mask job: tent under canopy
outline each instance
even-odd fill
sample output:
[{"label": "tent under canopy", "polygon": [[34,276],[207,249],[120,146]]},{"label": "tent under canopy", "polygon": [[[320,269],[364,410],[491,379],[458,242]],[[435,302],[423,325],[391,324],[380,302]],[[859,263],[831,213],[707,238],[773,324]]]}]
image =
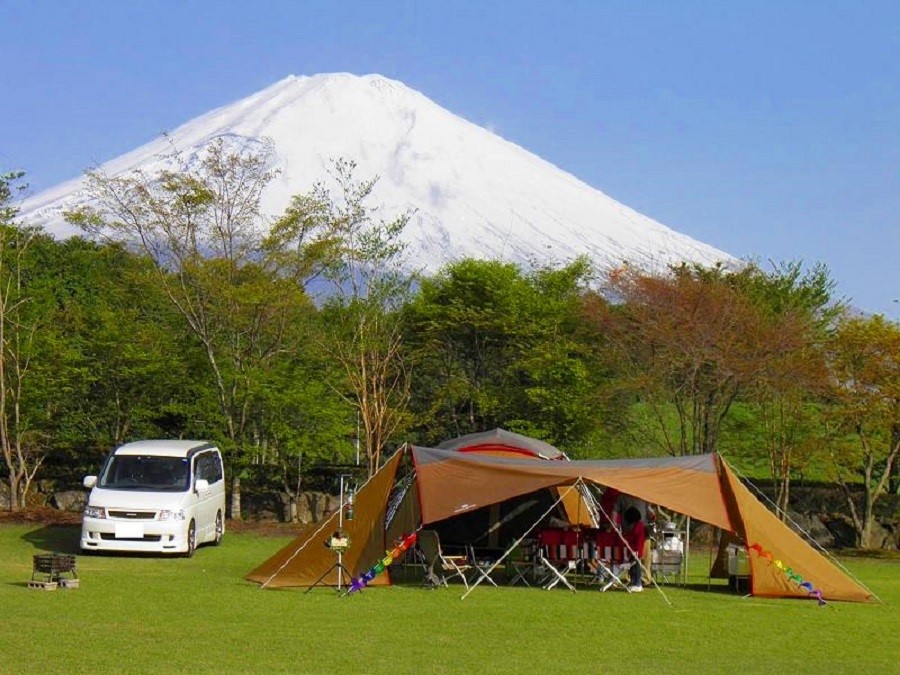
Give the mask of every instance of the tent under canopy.
[{"label": "tent under canopy", "polygon": [[515,455],[526,456],[548,460],[568,460],[563,452],[546,442],[502,429],[497,428],[489,431],[468,434],[440,443],[437,448],[443,450],[462,452],[474,452],[495,454],[502,456],[511,454]]}]

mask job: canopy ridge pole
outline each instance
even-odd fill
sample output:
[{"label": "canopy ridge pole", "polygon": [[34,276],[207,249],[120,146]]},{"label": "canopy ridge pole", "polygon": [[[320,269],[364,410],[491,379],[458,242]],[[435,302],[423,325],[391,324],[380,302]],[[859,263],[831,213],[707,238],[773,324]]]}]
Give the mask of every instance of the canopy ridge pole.
[{"label": "canopy ridge pole", "polygon": [[563,493],[558,498],[532,525],[503,555],[490,566],[486,572],[482,573],[478,580],[459,598],[463,601],[472,591],[476,587],[518,546],[551,511],[569,494],[582,479],[579,477],[578,481],[572,485]]},{"label": "canopy ridge pole", "polygon": [[639,563],[642,570],[647,572],[647,575],[650,579],[652,584],[661,595],[669,606],[673,607],[672,603],[653,577],[652,570],[647,570],[643,563],[642,556],[636,555],[627,542],[620,531],[616,529],[612,519],[608,513],[602,508],[602,503],[598,500],[597,504],[599,510],[606,519],[611,525],[618,535],[620,540],[623,544]]},{"label": "canopy ridge pole", "polygon": [[838,567],[846,574],[867,591],[880,603],[884,604],[883,600],[832,554],[817,541],[800,525],[792,518],[788,512],[783,510],[758,488],[744,475],[728,462],[719,454],[720,460],[726,464],[750,489],[773,508],[776,514],[783,514],[793,527],[805,536],[807,543],[814,547],[830,561]]},{"label": "canopy ridge pole", "polygon": [[[318,529],[304,541],[302,545],[269,577],[260,586],[260,590],[264,589],[277,575],[281,573],[286,566],[330,523],[333,519],[341,514],[345,505],[340,503],[338,510],[326,519]],[[380,467],[364,484],[357,489],[357,493],[362,489],[377,476],[381,469]],[[406,444],[397,451],[401,452],[405,450]],[[392,455],[384,465],[388,464],[394,455]]]}]

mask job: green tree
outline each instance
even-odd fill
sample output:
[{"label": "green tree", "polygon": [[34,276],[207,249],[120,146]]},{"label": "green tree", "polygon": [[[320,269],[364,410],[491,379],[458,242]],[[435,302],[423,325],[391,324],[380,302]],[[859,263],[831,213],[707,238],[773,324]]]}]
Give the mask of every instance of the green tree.
[{"label": "green tree", "polygon": [[408,422],[408,404],[410,396],[410,381],[404,357],[401,310],[409,294],[412,278],[405,270],[405,245],[400,237],[410,218],[410,212],[403,213],[388,221],[374,218],[375,209],[369,204],[379,178],[360,180],[356,178],[357,164],[352,161],[340,159],[333,162],[330,174],[334,187],[330,192],[324,184],[317,185],[313,192],[314,202],[323,206],[328,230],[336,234],[334,254],[324,273],[336,290],[327,303],[330,330],[328,337],[334,357],[343,371],[343,384],[337,390],[359,413],[369,476],[379,468],[386,445]]},{"label": "green tree", "polygon": [[0,224],[7,225],[11,225],[16,220],[19,211],[16,200],[17,195],[22,193],[27,189],[27,185],[24,181],[25,172],[20,171],[11,171],[0,174]]},{"label": "green tree", "polygon": [[602,392],[609,374],[599,357],[595,336],[585,326],[582,310],[584,296],[591,272],[587,259],[581,258],[568,265],[557,268],[539,268],[528,274],[522,325],[528,331],[520,343],[521,351],[513,369],[524,395],[523,406],[518,417],[508,423],[510,427],[524,433],[552,440],[574,455],[596,452],[590,441],[604,422],[607,405],[603,399]]},{"label": "green tree", "polygon": [[96,466],[109,449],[133,438],[180,437],[187,433],[188,420],[197,415],[198,388],[211,385],[203,369],[202,355],[154,277],[150,261],[114,244],[99,244],[75,236],[57,244],[52,254],[40,260],[55,291],[59,329],[64,333],[71,370],[68,401],[55,434],[56,453],[47,461],[57,461],[57,473],[67,467],[79,472]]},{"label": "green tree", "polygon": [[168,161],[178,167],[149,175],[139,170],[126,175],[108,176],[96,171],[88,172],[88,190],[91,205],[66,214],[68,219],[88,231],[140,250],[153,264],[155,279],[202,348],[214,384],[221,425],[221,441],[231,461],[231,518],[240,518],[241,476],[260,439],[251,433],[251,413],[258,408],[257,394],[260,384],[278,361],[299,349],[295,343],[312,308],[302,286],[281,265],[281,259],[262,244],[267,224],[260,210],[260,196],[273,177],[271,148],[230,148],[221,138],[208,145],[196,163],[183,162],[176,153]]},{"label": "green tree", "polygon": [[30,486],[48,451],[50,444],[49,424],[58,408],[61,396],[54,396],[54,384],[60,384],[65,368],[59,366],[66,356],[55,324],[56,310],[51,289],[34,253],[41,248],[52,245],[52,241],[38,229],[23,226],[16,221],[18,211],[13,198],[21,186],[22,172],[14,172],[0,175],[0,446],[10,491],[9,508],[15,510],[24,507]]},{"label": "green tree", "polygon": [[539,270],[525,275],[513,264],[468,259],[449,265],[436,276],[424,280],[408,309],[407,335],[415,371],[414,404],[424,443],[500,426],[558,443],[574,444],[584,438],[596,417],[591,403],[597,371],[591,367],[590,346],[580,340],[580,294],[589,269],[582,259],[560,270]]},{"label": "green tree", "polygon": [[251,417],[255,434],[261,438],[252,459],[251,472],[258,486],[277,490],[281,498],[286,521],[296,521],[300,516],[300,503],[307,486],[306,476],[308,469],[317,465],[345,463],[353,447],[352,439],[355,429],[353,412],[343,399],[335,393],[335,381],[341,381],[342,373],[329,353],[320,348],[324,341],[313,339],[307,348],[293,358],[279,361],[279,365],[269,371],[258,392],[259,404]]},{"label": "green tree", "polygon": [[[826,266],[818,264],[806,271],[800,262],[774,264],[768,274],[756,265],[749,265],[727,277],[733,287],[751,300],[767,330],[770,350],[766,356],[767,363],[743,391],[742,398],[753,418],[752,423],[742,425],[740,432],[763,451],[772,479],[777,487],[776,504],[781,517],[785,517],[789,501],[792,473],[804,468],[814,459],[822,445],[821,401],[827,382],[823,344],[829,327],[842,310],[842,302],[833,300],[835,285]],[[750,457],[758,454],[751,449]]]},{"label": "green tree", "polygon": [[[830,412],[835,435],[831,448],[832,470],[843,489],[857,538],[857,546],[870,548],[879,544],[873,538],[876,505],[886,493],[889,479],[900,454],[900,333],[900,326],[877,314],[871,317],[845,317],[840,320],[829,344],[829,364],[832,375],[832,406]],[[862,504],[856,501],[851,486],[852,479],[862,480]]]}]

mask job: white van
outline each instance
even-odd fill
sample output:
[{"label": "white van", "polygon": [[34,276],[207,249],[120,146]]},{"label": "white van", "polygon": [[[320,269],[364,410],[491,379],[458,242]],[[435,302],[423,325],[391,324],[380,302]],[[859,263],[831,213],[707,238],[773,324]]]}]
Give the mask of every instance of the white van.
[{"label": "white van", "polygon": [[205,542],[220,543],[224,533],[225,494],[222,456],[215,446],[204,441],[164,440],[145,440],[126,444],[113,451],[106,459],[99,476],[86,476],[83,485],[91,490],[84,512],[80,544],[82,551],[112,551],[178,553],[191,557],[197,545]]}]

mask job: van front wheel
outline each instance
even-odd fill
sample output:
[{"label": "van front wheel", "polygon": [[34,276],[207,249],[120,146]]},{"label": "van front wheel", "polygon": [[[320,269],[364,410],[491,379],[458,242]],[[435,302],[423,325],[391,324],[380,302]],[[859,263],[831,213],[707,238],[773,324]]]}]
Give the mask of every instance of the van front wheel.
[{"label": "van front wheel", "polygon": [[224,533],[224,526],[223,517],[221,511],[216,513],[215,530],[215,537],[213,543],[214,546],[219,546],[222,541]]},{"label": "van front wheel", "polygon": [[196,546],[196,532],[195,523],[192,519],[188,525],[187,536],[187,549],[184,555],[189,558],[193,556]]}]

